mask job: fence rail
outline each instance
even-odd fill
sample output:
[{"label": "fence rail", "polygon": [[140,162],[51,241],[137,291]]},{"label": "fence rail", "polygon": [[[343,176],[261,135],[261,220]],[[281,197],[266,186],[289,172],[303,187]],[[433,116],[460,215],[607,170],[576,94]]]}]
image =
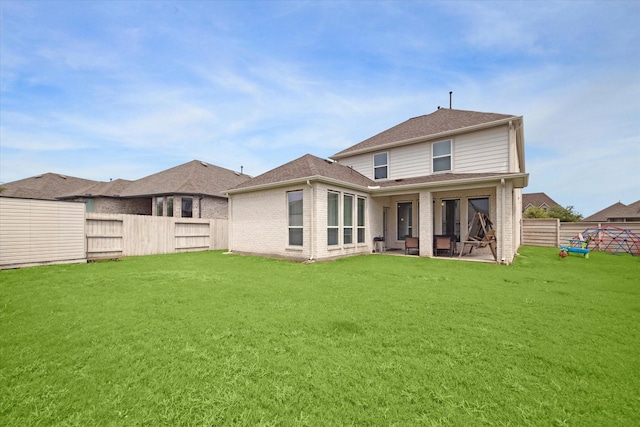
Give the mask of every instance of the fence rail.
[{"label": "fence rail", "polygon": [[87,213],[86,220],[87,258],[91,260],[124,256],[132,256],[208,250],[223,249],[227,247],[227,219],[201,219],[114,214]]},{"label": "fence rail", "polygon": [[552,218],[550,219],[523,219],[522,236],[522,245],[557,247],[586,230],[588,228],[611,226],[630,230],[635,234],[640,235],[640,222],[561,222],[557,219]]},{"label": "fence rail", "polygon": [[80,262],[105,258],[222,249],[228,248],[227,219],[205,219],[162,217],[139,215],[86,213],[84,203],[53,201],[0,197],[0,268],[14,268],[33,265]]}]

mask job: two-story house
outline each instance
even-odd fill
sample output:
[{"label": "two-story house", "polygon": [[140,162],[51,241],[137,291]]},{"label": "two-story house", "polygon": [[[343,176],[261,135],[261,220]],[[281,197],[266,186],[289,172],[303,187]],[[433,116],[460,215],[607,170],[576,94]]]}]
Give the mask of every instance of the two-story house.
[{"label": "two-story house", "polygon": [[325,259],[373,252],[376,239],[384,239],[386,247],[402,249],[407,236],[419,237],[419,256],[432,257],[434,235],[452,235],[458,243],[465,240],[470,221],[478,211],[490,217],[496,238],[498,262],[511,263],[520,244],[522,190],[527,184],[529,175],[525,172],[523,118],[519,116],[448,109],[439,109],[433,113],[408,120],[338,153],[328,160],[306,155],[245,182],[229,191],[229,251],[302,259]]}]

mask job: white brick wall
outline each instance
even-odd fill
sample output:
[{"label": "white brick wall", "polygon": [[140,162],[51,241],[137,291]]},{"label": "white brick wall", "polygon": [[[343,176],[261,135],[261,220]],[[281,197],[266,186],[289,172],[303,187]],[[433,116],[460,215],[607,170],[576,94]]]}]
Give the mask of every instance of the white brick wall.
[{"label": "white brick wall", "polygon": [[[419,236],[426,246],[421,251],[422,256],[432,256],[429,234],[442,234],[441,203],[443,199],[460,199],[460,232],[462,241],[468,235],[468,198],[489,197],[489,216],[493,220],[498,240],[498,260],[505,259],[507,263],[511,263],[517,246],[514,235],[520,233],[518,222],[514,222],[512,213],[515,206],[511,196],[517,196],[518,190],[514,190],[508,182],[504,192],[506,196],[502,205],[502,189],[500,185],[438,192],[432,192],[430,199],[427,192],[388,197],[372,198],[365,193],[354,191],[344,187],[322,183],[313,183],[313,188],[306,184],[232,195],[229,210],[232,219],[229,223],[229,249],[235,252],[248,253],[300,259],[327,259],[357,254],[371,253],[373,249],[373,238],[383,234],[383,212],[387,207],[387,248],[404,249],[404,242],[396,240],[397,202],[412,201],[414,206],[413,223],[413,236]],[[340,245],[329,247],[327,243],[327,195],[329,191],[336,191],[342,195],[346,193],[366,197],[366,224],[365,243],[357,244],[357,234],[354,227],[354,244],[342,245],[342,228],[340,228]],[[287,191],[303,190],[304,235],[302,248],[288,247]],[[342,226],[342,196],[340,208]],[[503,208],[506,220],[501,220]],[[430,207],[421,206],[430,202]]]},{"label": "white brick wall", "polygon": [[[310,259],[310,205],[311,189],[307,184],[233,195],[230,204],[230,225],[229,248],[233,252],[242,252],[301,259]],[[303,209],[304,213],[303,228],[303,244],[302,248],[288,246],[287,191],[303,190]]]},{"label": "white brick wall", "polygon": [[[318,183],[312,183],[313,187],[306,185],[291,186],[255,192],[232,195],[230,205],[230,250],[236,252],[260,254],[300,259],[324,259],[371,252],[372,248],[371,200],[363,193],[350,190],[346,188]],[[364,243],[357,243],[357,232],[354,224],[354,244],[342,245],[342,233],[340,233],[340,245],[329,247],[327,243],[327,194],[329,190],[366,197],[367,210],[365,221],[366,230]],[[304,213],[303,228],[303,244],[301,248],[288,246],[287,191],[303,190],[303,209]]]}]

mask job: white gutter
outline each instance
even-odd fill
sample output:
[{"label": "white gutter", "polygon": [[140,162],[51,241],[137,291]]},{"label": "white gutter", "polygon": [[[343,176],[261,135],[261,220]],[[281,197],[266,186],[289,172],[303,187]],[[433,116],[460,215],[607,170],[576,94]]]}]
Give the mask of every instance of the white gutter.
[{"label": "white gutter", "polygon": [[512,180],[521,179],[525,187],[528,185],[528,173],[520,173],[518,174],[512,173],[510,174],[502,174],[484,177],[479,177],[442,181],[423,183],[415,183],[404,185],[400,185],[385,187],[374,188],[370,187],[368,189],[370,193],[379,195],[388,193],[392,193],[414,191],[422,189],[447,189],[448,187],[474,185],[480,185],[494,183],[497,181]]},{"label": "white gutter", "polygon": [[236,189],[228,190],[227,194],[238,194],[246,192],[250,192],[293,185],[298,185],[305,184],[311,181],[319,181],[344,187],[347,187],[365,192],[369,191],[369,188],[361,185],[353,184],[343,181],[326,177],[321,175],[315,175],[306,177],[292,179],[284,181],[275,182]]}]

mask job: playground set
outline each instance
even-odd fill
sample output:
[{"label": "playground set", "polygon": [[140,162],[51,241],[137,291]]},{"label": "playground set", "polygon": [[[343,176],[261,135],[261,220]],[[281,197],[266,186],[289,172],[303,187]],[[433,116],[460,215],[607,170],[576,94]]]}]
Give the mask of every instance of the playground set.
[{"label": "playground set", "polygon": [[585,258],[589,258],[589,252],[593,250],[600,251],[607,251],[613,254],[622,253],[628,253],[632,255],[640,255],[640,237],[630,230],[612,226],[597,227],[589,228],[568,241],[568,244],[561,246],[559,255],[564,258],[570,253],[577,253],[582,254]]}]

